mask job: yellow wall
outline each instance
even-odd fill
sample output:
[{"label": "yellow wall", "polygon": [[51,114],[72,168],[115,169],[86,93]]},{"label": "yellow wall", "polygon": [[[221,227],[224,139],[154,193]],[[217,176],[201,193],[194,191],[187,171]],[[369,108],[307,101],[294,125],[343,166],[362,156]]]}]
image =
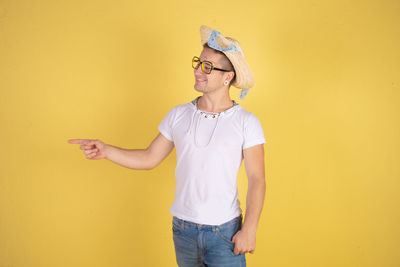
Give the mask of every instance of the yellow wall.
[{"label": "yellow wall", "polygon": [[[169,209],[174,197],[176,155],[174,150],[162,164],[150,171],[130,170],[105,160],[87,160],[78,145],[67,144],[69,138],[92,138],[125,148],[145,148],[158,133],[157,125],[173,106],[193,100],[199,94],[193,89],[194,81],[190,60],[201,51],[199,28],[203,23],[240,41],[255,75],[255,84],[244,101],[238,99],[239,89],[231,88],[231,97],[258,116],[263,125],[265,136],[267,194],[259,226],[255,254],[246,254],[248,266],[288,267],[335,267],[340,266],[385,267],[400,266],[399,162],[400,138],[400,4],[398,0],[376,1],[207,1],[92,1],[73,0],[51,1],[2,0],[0,6],[0,267],[75,267],[176,266]],[[244,210],[247,180],[243,164],[238,177],[240,199]]]}]

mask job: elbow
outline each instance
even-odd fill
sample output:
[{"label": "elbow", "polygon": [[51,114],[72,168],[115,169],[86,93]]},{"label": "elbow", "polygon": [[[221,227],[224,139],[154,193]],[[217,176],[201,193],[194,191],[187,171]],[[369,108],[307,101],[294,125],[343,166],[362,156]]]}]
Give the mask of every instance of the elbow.
[{"label": "elbow", "polygon": [[249,180],[249,186],[254,185],[255,187],[259,187],[264,189],[265,191],[266,185],[265,176],[261,175],[254,175],[256,176],[252,176]]},{"label": "elbow", "polygon": [[152,156],[152,154],[148,147],[144,151],[145,154],[143,160],[143,165],[145,165],[141,168],[144,170],[150,170],[154,169],[157,165],[157,164],[154,160]]},{"label": "elbow", "polygon": [[143,166],[129,167],[129,168],[133,170],[150,170],[154,169],[154,166],[150,165],[141,165]]},{"label": "elbow", "polygon": [[157,166],[153,165],[149,165],[143,168],[145,170],[151,170],[155,168]]},{"label": "elbow", "polygon": [[159,162],[152,161],[148,161],[144,167],[143,169],[147,170],[151,170],[155,168],[159,165]]},{"label": "elbow", "polygon": [[146,161],[148,162],[144,162],[140,169],[143,170],[151,170],[155,168],[158,165],[154,164],[154,162]]}]

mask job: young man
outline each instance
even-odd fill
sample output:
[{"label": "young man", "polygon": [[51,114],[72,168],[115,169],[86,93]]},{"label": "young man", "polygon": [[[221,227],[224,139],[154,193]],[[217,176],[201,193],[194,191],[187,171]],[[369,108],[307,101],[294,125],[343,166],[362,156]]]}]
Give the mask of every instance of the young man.
[{"label": "young man", "polygon": [[[245,252],[254,253],[256,242],[256,231],[263,204],[265,193],[264,148],[265,140],[262,127],[256,116],[243,108],[229,97],[229,89],[231,85],[242,89],[240,96],[242,100],[254,83],[252,73],[244,58],[243,50],[237,41],[203,25],[200,29],[203,48],[200,56],[192,58],[192,65],[194,69],[195,82],[194,89],[203,94],[190,102],[173,107],[163,119],[158,127],[160,132],[147,149],[136,149],[128,150],[105,144],[99,140],[81,139],[69,140],[70,143],[79,143],[89,159],[105,158],[123,166],[134,169],[151,169],[157,166],[175,147],[177,156],[175,200],[170,209],[172,216],[172,230],[177,262],[179,266],[246,266]],[[237,187],[237,174],[243,158],[248,179],[248,188],[246,208],[246,215],[243,223]]]}]

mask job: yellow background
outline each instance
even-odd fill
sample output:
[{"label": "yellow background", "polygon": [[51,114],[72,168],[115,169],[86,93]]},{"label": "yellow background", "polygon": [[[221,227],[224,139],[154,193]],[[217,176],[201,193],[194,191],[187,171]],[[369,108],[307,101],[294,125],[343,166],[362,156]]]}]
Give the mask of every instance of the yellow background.
[{"label": "yellow background", "polygon": [[[157,125],[173,106],[191,101],[199,95],[195,90],[191,58],[201,52],[199,28],[204,24],[240,41],[255,77],[255,84],[243,102],[238,97],[239,90],[232,87],[230,96],[260,119],[266,136],[265,152],[267,190],[264,207],[260,220],[255,254],[246,254],[248,266],[295,267],[396,267],[400,266],[400,181],[400,92],[400,2],[396,0],[378,1],[172,1],[84,1],[80,0],[44,1],[2,0],[0,7],[0,267],[75,267],[176,266],[169,209],[174,199],[176,157],[175,150],[155,169],[148,171],[127,169],[106,160],[87,160],[78,145],[67,144],[67,139],[78,138],[99,139],[106,143],[125,148],[146,148],[158,133]],[[243,163],[238,178],[240,199],[244,211],[247,183]]]}]

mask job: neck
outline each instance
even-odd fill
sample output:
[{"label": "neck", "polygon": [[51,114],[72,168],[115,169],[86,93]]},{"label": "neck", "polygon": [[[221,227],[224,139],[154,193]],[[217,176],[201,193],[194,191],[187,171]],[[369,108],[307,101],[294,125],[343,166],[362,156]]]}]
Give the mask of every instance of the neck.
[{"label": "neck", "polygon": [[233,100],[231,100],[229,94],[223,95],[218,96],[204,93],[206,94],[204,94],[198,99],[197,104],[198,109],[200,109],[204,111],[216,113],[222,112],[230,108],[234,105]]}]

